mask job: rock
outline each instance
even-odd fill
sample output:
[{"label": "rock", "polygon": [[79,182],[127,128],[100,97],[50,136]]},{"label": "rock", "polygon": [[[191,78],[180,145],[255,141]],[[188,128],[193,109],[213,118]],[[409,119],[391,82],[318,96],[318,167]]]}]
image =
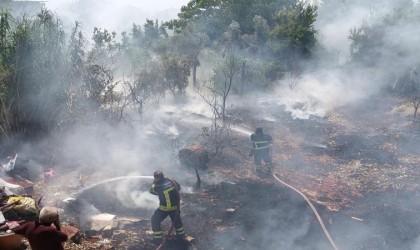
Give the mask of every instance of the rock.
[{"label": "rock", "polygon": [[233,213],[237,210],[233,208],[228,208],[230,209],[226,209],[226,212],[231,213]]},{"label": "rock", "polygon": [[102,231],[102,236],[105,238],[111,238],[113,233],[113,225],[108,225],[100,231]]},{"label": "rock", "polygon": [[67,225],[61,225],[61,228],[63,232],[67,235],[69,239],[78,244],[80,243],[80,229],[78,227]]},{"label": "rock", "polygon": [[191,236],[187,236],[186,235],[185,240],[190,243],[194,241],[195,239],[195,238]]},{"label": "rock", "polygon": [[104,213],[102,214],[95,215],[91,217],[92,221],[90,229],[92,231],[98,231],[96,232],[103,230],[105,227],[110,226],[111,228],[115,227],[114,221],[115,215]]},{"label": "rock", "polygon": [[146,221],[145,219],[130,217],[117,217],[116,220],[119,224],[119,229],[128,229],[136,227],[138,227],[139,224]]},{"label": "rock", "polygon": [[125,230],[115,230],[112,235],[112,240],[122,241],[123,240],[128,237],[127,236],[127,235]]}]

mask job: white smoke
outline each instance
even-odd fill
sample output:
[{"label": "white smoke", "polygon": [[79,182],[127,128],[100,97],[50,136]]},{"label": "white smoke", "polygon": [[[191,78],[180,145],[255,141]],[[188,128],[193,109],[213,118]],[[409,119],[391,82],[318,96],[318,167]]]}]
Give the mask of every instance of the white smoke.
[{"label": "white smoke", "polygon": [[51,0],[46,2],[46,7],[58,15],[64,22],[66,27],[72,27],[75,21],[79,21],[87,31],[91,32],[94,27],[102,28],[114,31],[126,31],[130,29],[133,23],[141,25],[145,23],[146,19],[164,21],[176,18],[181,6],[188,4],[188,0],[165,0],[147,1],[125,0]]}]

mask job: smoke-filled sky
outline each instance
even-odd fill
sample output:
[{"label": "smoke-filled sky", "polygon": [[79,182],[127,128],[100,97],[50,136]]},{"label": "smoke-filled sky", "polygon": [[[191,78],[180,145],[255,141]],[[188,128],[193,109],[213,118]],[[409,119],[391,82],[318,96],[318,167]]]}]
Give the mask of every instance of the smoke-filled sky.
[{"label": "smoke-filled sky", "polygon": [[81,23],[85,29],[89,31],[94,27],[103,28],[118,32],[128,30],[133,23],[140,24],[144,24],[146,19],[165,21],[176,18],[181,7],[189,2],[188,0],[161,0],[149,1],[143,0],[139,1],[133,0],[50,0],[46,3],[46,7],[56,13],[64,22],[66,26],[72,26],[76,20]]},{"label": "smoke-filled sky", "polygon": [[[153,1],[141,0],[140,1],[136,0],[105,0],[104,3],[108,2],[115,6],[134,6],[139,8],[147,12],[152,12],[150,13],[161,11],[167,9],[180,9],[181,5],[185,5],[190,1],[186,0],[157,0]],[[49,0],[46,4],[48,8],[55,9],[59,9],[65,4],[78,2],[74,0]],[[87,1],[85,0],[85,2],[89,2]]]}]

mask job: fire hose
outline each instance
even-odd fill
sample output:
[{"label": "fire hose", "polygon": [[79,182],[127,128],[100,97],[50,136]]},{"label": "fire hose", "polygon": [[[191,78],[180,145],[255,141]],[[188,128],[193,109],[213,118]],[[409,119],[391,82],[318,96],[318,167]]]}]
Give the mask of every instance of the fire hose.
[{"label": "fire hose", "polygon": [[315,207],[312,203],[307,197],[307,196],[297,189],[278,178],[273,172],[272,175],[277,181],[291,189],[296,192],[301,196],[304,198],[304,199],[308,204],[314,213],[324,233],[328,239],[331,245],[334,249],[334,250],[338,250],[339,249],[330,235],[323,222],[322,219],[317,211]]},{"label": "fire hose", "polygon": [[177,207],[175,219],[172,221],[172,225],[163,239],[161,243],[156,249],[156,250],[160,250],[166,242],[168,240],[169,236],[173,230],[175,226],[175,224],[180,215],[180,195],[178,187],[173,179],[169,178],[167,179],[171,182],[175,189],[177,196],[177,201],[178,205]]},{"label": "fire hose", "polygon": [[[279,182],[299,194],[307,203],[308,204],[315,215],[323,231],[330,243],[334,250],[338,250],[339,249],[330,235],[324,224],[322,219],[315,207],[312,203],[307,197],[307,196],[300,191],[294,187],[285,182],[280,179],[275,175],[273,170],[273,166],[272,165],[272,170],[271,172],[273,177]],[[270,162],[272,162],[272,145],[270,145],[269,148],[269,154]]]}]

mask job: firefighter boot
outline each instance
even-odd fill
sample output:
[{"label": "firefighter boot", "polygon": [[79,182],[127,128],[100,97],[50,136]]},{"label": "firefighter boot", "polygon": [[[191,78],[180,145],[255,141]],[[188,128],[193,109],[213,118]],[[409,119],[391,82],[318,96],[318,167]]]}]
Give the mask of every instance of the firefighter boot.
[{"label": "firefighter boot", "polygon": [[257,168],[256,170],[257,174],[259,177],[263,177],[264,176],[263,172],[261,168]]},{"label": "firefighter boot", "polygon": [[269,176],[271,176],[273,174],[272,167],[270,163],[267,163],[266,166],[267,170],[266,174]]}]

